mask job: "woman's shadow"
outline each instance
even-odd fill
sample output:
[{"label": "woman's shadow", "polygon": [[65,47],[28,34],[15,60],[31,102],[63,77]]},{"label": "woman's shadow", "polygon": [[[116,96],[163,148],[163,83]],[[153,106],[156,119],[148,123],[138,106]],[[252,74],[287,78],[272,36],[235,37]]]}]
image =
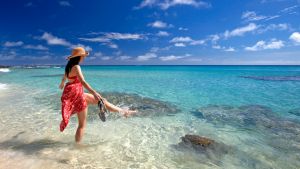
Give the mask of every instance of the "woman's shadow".
[{"label": "woman's shadow", "polygon": [[58,141],[49,139],[48,138],[37,140],[30,142],[26,142],[23,140],[18,139],[19,136],[25,133],[24,131],[22,132],[20,132],[14,136],[10,139],[0,143],[0,149],[9,149],[23,152],[24,154],[31,155],[38,153],[47,148],[53,148],[53,147],[57,148],[65,146],[69,145],[68,144],[63,142]]}]

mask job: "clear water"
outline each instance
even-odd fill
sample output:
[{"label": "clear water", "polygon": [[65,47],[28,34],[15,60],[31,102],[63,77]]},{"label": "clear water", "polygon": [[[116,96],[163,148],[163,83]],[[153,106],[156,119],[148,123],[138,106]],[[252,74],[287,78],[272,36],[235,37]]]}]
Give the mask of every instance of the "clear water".
[{"label": "clear water", "polygon": [[[0,73],[0,168],[168,168],[300,168],[300,80],[276,80],[277,77],[300,77],[300,66],[83,66],[82,69],[86,79],[92,87],[101,92],[116,92],[130,94],[137,94],[142,97],[150,98],[176,106],[180,111],[172,116],[167,114],[146,116],[135,116],[127,119],[122,117],[109,118],[107,122],[103,123],[98,119],[89,119],[83,142],[84,146],[78,148],[74,144],[74,134],[76,130],[77,120],[74,115],[69,125],[63,133],[59,132],[59,125],[61,118],[59,107],[61,92],[58,88],[64,69],[55,67],[25,68],[11,68]],[[223,145],[228,151],[198,151],[191,148],[180,147],[181,137],[186,134],[195,134],[213,139],[219,144]],[[240,111],[241,106],[251,106],[255,107],[246,116],[232,115],[228,119],[224,118],[234,110]],[[260,117],[260,112],[254,112],[257,105],[264,107],[268,115]],[[246,77],[268,77],[264,81]],[[95,114],[94,109],[90,109],[89,114]],[[214,111],[220,114],[209,114]],[[252,123],[247,124],[251,117]],[[229,110],[225,106],[232,106]]]}]

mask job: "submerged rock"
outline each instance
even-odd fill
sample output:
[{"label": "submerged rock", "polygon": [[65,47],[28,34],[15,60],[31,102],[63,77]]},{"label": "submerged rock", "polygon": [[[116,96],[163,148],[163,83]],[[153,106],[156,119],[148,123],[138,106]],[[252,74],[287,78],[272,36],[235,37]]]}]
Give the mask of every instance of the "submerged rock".
[{"label": "submerged rock", "polygon": [[208,106],[202,107],[197,110],[198,111],[193,111],[193,114],[197,116],[197,112],[203,116],[203,118],[212,123],[220,125],[221,124],[227,124],[242,127],[250,127],[261,126],[267,128],[275,127],[277,125],[276,122],[278,117],[276,117],[274,112],[269,108],[264,106],[258,105],[249,105],[238,107],[229,106],[225,105],[210,105]]},{"label": "submerged rock", "polygon": [[300,108],[295,108],[297,109],[293,109],[289,111],[289,113],[297,116],[300,116]]},{"label": "submerged rock", "polygon": [[[138,113],[133,116],[149,117],[156,116],[161,116],[179,113],[181,111],[174,105],[168,102],[158,100],[147,97],[143,97],[139,95],[135,94],[122,93],[116,92],[101,92],[101,95],[104,97],[110,102],[116,105],[121,107],[125,107],[138,110]],[[57,94],[54,95],[38,97],[36,97],[36,100],[37,104],[42,104],[49,107],[49,108],[60,112],[61,108],[61,103],[60,98],[61,96]],[[98,121],[98,114],[99,110],[97,106],[95,105],[91,105],[93,106],[89,106],[88,115],[88,119],[97,119]],[[112,115],[115,113],[111,113],[111,114],[109,118],[117,118],[120,116]]]},{"label": "submerged rock", "polygon": [[181,138],[184,143],[191,144],[197,146],[201,146],[206,148],[207,147],[213,144],[214,142],[214,140],[204,137],[196,135],[190,135],[188,134],[183,137],[181,137]]},{"label": "submerged rock", "polygon": [[206,137],[196,135],[192,135],[188,134],[182,137],[181,138],[181,142],[174,146],[175,149],[181,151],[188,153],[196,153],[196,155],[202,156],[202,160],[205,159],[212,161],[215,163],[220,163],[223,156],[231,151],[232,148],[222,143],[220,143]]},{"label": "submerged rock", "polygon": [[227,145],[221,142],[205,137],[197,135],[192,135],[188,134],[180,138],[181,142],[173,146],[176,150],[184,153],[184,158],[188,157],[197,159],[200,162],[204,164],[213,164],[213,166],[217,166],[221,168],[227,168],[223,164],[223,159],[227,156],[233,156],[236,160],[234,161],[235,165],[240,166],[251,166],[251,168],[267,169],[272,168],[261,161],[254,156],[250,154],[239,149],[238,147],[234,146]]}]

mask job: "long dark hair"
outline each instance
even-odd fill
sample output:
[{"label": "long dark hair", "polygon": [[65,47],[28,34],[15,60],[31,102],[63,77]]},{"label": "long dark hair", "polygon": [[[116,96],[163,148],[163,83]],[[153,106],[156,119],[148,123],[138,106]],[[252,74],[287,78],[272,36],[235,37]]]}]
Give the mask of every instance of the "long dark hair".
[{"label": "long dark hair", "polygon": [[68,77],[69,77],[69,73],[70,73],[72,67],[79,64],[80,58],[82,57],[78,56],[76,57],[74,57],[69,60],[65,68],[65,73],[67,76]]}]

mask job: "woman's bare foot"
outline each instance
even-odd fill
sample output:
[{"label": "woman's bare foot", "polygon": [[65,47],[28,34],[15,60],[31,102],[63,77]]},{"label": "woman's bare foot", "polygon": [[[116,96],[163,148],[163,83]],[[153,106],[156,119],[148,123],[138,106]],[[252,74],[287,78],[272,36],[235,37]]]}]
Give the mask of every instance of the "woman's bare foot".
[{"label": "woman's bare foot", "polygon": [[135,110],[133,110],[123,109],[119,112],[126,117],[126,118],[132,115],[137,113],[139,111]]}]

